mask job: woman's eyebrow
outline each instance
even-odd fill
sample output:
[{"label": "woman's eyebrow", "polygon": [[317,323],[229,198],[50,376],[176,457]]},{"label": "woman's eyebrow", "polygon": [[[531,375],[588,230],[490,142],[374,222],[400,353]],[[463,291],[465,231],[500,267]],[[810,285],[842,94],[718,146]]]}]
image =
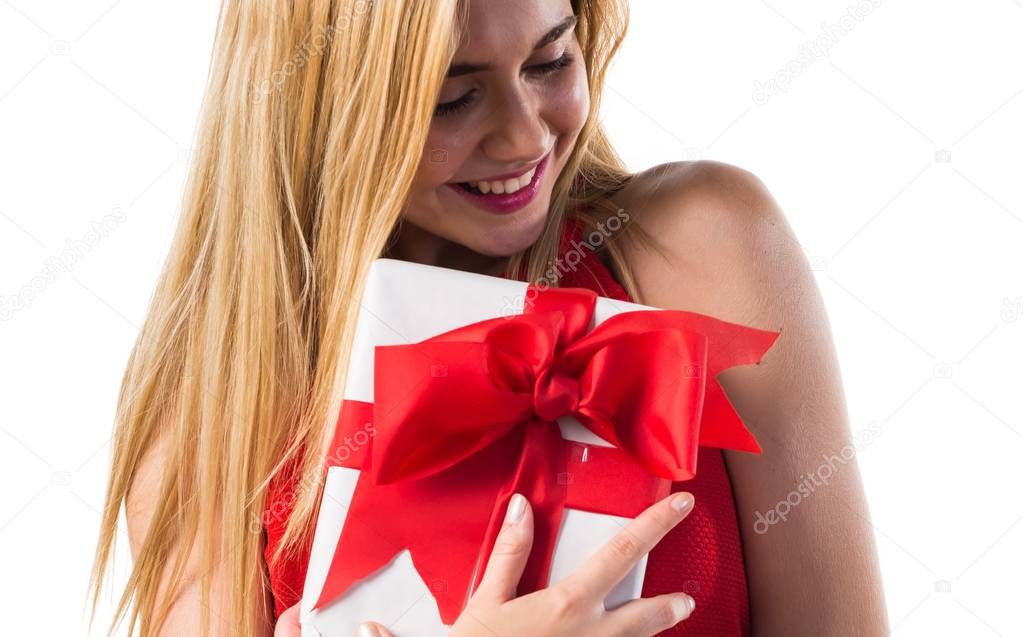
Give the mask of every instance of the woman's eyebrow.
[{"label": "woman's eyebrow", "polygon": [[[568,30],[574,27],[577,22],[577,17],[571,14],[548,31],[534,46],[534,51],[543,48],[549,44],[556,41]],[[489,70],[492,66],[488,64],[475,64],[468,63],[464,64],[455,64],[450,67],[446,77],[450,78],[476,72]]]}]

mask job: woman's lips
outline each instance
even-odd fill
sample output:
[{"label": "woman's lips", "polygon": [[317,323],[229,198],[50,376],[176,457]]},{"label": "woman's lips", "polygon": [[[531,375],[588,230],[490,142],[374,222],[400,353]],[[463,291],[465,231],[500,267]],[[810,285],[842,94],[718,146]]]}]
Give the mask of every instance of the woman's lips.
[{"label": "woman's lips", "polygon": [[551,153],[549,152],[537,166],[532,179],[529,184],[512,193],[498,194],[493,193],[483,194],[468,190],[459,184],[444,184],[475,205],[495,214],[506,214],[514,212],[528,205],[536,196],[546,170]]}]

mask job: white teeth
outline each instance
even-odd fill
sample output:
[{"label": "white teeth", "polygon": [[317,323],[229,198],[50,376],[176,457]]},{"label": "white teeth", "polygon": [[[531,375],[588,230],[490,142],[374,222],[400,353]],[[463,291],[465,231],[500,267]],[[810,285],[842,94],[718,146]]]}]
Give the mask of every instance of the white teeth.
[{"label": "white teeth", "polygon": [[478,189],[484,194],[492,193],[499,194],[508,194],[513,193],[528,185],[532,181],[536,169],[534,168],[517,178],[513,178],[499,181],[487,181],[469,182],[469,185]]}]

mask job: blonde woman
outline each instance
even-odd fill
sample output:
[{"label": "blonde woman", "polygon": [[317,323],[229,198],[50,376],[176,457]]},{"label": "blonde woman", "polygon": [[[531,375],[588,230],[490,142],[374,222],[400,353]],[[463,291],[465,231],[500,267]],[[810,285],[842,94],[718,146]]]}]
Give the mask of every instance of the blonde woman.
[{"label": "blonde woman", "polygon": [[[118,613],[141,635],[297,635],[295,619],[330,432],[323,427],[336,369],[344,368],[367,267],[382,256],[470,271],[593,289],[606,296],[709,314],[721,319],[785,333],[760,365],[732,370],[719,377],[735,406],[765,450],[761,456],[701,448],[698,478],[681,484],[564,584],[516,598],[515,585],[532,529],[529,504],[517,498],[486,577],[452,632],[456,637],[542,635],[876,635],[887,631],[871,529],[854,461],[844,462],[821,489],[792,506],[793,485],[850,444],[840,380],[824,308],[801,250],[775,201],[757,178],[740,168],[709,161],[672,163],[630,175],[611,148],[597,118],[605,74],[627,28],[626,0],[224,0],[183,215],[141,335],[129,361],[120,396],[113,464],[95,571],[96,593],[108,568],[120,509],[125,509],[134,564]],[[643,599],[609,612],[601,604],[602,592],[651,547]],[[386,627],[368,623],[364,633],[386,635]],[[651,71],[651,82],[673,79]]]}]

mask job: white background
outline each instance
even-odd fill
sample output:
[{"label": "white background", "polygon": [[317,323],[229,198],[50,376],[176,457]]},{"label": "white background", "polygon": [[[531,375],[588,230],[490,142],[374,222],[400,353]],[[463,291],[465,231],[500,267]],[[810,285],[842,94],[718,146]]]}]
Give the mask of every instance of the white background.
[{"label": "white background", "polygon": [[[967,3],[883,0],[863,5],[852,28],[840,33],[850,3],[794,0],[693,2],[634,0],[630,37],[610,77],[603,119],[631,169],[682,159],[706,158],[737,164],[759,175],[782,206],[817,274],[838,346],[853,428],[881,431],[858,451],[872,512],[894,635],[1022,635],[1023,515],[1023,410],[1019,401],[1023,347],[1023,199],[1020,184],[1023,131],[1023,2],[986,0]],[[27,293],[32,307],[0,315],[0,384],[4,407],[0,421],[0,593],[8,634],[86,634],[84,598],[110,452],[108,443],[118,384],[174,228],[218,10],[215,2],[0,0],[0,300]],[[27,288],[61,253],[117,211],[125,214],[99,241],[80,249],[70,268],[38,289]],[[806,42],[830,44],[830,55],[786,70]],[[755,87],[780,74],[790,80],[784,93],[755,96]],[[116,584],[122,584],[128,555],[122,542]],[[100,627],[109,616],[110,598],[101,606]]]}]

